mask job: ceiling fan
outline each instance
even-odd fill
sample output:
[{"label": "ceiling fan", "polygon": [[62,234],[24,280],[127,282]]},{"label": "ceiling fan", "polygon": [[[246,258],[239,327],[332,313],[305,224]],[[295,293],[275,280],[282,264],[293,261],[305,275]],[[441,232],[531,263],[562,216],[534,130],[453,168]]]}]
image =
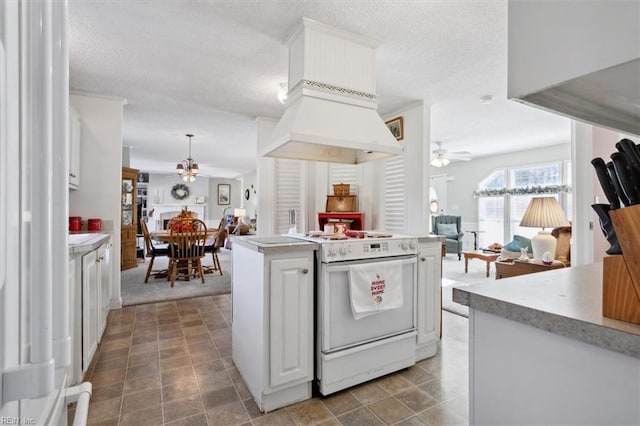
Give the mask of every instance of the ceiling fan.
[{"label": "ceiling fan", "polygon": [[471,160],[471,153],[467,151],[453,152],[449,152],[445,149],[442,148],[442,142],[435,142],[437,149],[433,150],[432,153],[433,154],[432,159],[430,163],[435,167],[443,167],[449,164],[451,159],[456,160],[468,161]]}]

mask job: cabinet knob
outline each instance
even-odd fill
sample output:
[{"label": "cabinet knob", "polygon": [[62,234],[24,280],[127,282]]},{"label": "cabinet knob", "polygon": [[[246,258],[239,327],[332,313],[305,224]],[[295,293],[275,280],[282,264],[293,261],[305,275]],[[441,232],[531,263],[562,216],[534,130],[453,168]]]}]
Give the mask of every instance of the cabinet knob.
[{"label": "cabinet knob", "polygon": [[71,173],[68,175],[73,178],[77,177],[76,176],[75,174]]},{"label": "cabinet knob", "polygon": [[426,258],[425,257],[421,257],[420,259],[422,262],[426,261]]},{"label": "cabinet knob", "polygon": [[301,270],[302,274],[306,274],[310,271],[306,268],[304,268]]}]

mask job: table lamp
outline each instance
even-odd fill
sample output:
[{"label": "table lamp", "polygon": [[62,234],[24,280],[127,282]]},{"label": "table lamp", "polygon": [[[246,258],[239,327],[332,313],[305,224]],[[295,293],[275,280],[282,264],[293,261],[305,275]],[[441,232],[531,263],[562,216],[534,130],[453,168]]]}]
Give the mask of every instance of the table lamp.
[{"label": "table lamp", "polygon": [[531,240],[533,251],[534,260],[541,261],[544,253],[549,252],[553,258],[555,256],[556,240],[545,228],[552,228],[564,226],[569,226],[569,222],[565,214],[555,198],[550,196],[548,197],[533,197],[530,202],[525,212],[519,226],[526,227],[543,228]]},{"label": "table lamp", "polygon": [[236,224],[236,228],[234,232],[235,233],[239,234],[240,232],[240,228],[243,224],[243,220],[246,215],[246,209],[244,208],[235,208],[234,211],[234,216],[238,218],[238,223]]}]

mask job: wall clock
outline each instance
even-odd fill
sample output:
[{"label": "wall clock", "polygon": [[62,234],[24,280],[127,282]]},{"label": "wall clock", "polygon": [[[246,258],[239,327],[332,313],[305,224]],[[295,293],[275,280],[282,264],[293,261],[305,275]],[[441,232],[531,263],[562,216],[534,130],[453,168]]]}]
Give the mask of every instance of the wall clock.
[{"label": "wall clock", "polygon": [[246,189],[244,195],[246,200],[249,200],[250,196],[250,192],[249,189]]},{"label": "wall clock", "polygon": [[174,199],[179,200],[183,200],[189,197],[190,193],[190,190],[188,186],[184,184],[180,183],[178,183],[173,186],[171,190],[171,194]]},{"label": "wall clock", "polygon": [[431,213],[435,215],[436,214],[438,213],[438,208],[439,208],[437,200],[432,200],[430,203],[429,208]]}]

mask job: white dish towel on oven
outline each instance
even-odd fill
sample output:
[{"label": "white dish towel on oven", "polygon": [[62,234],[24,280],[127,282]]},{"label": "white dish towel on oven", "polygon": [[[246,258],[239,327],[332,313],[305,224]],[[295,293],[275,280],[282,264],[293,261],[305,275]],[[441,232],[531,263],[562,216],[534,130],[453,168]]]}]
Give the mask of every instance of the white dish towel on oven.
[{"label": "white dish towel on oven", "polygon": [[402,307],[403,303],[402,270],[403,261],[387,261],[349,266],[349,280],[351,305],[354,317],[356,320],[382,312]]}]

